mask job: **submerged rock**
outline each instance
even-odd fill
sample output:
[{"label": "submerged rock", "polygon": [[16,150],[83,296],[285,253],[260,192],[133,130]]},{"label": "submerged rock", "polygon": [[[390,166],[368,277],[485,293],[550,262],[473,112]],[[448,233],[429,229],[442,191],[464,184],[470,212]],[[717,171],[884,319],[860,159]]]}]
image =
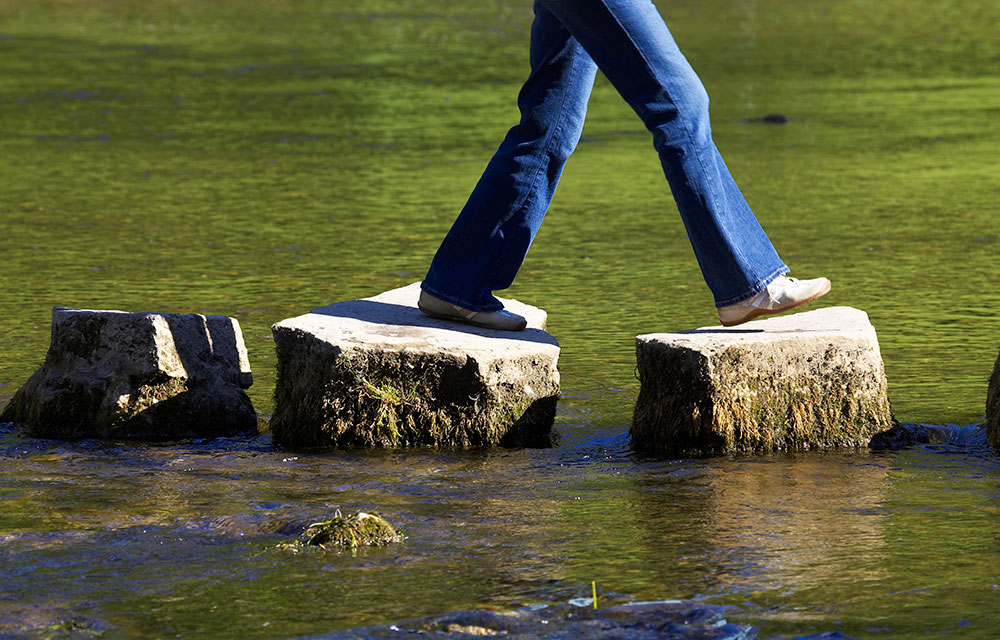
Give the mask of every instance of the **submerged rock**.
[{"label": "submerged rock", "polygon": [[874,434],[888,429],[893,423],[886,393],[886,381],[876,333],[865,312],[847,307],[835,307],[747,323],[734,328],[710,327],[676,333],[640,335],[636,340],[640,391],[635,409],[631,433],[633,444],[638,449],[693,455],[866,446]]},{"label": "submerged rock", "polygon": [[55,605],[47,603],[21,603],[0,601],[0,638],[9,639],[20,638],[36,640],[89,640],[95,638],[115,638],[120,637],[117,629],[102,620],[68,612]]},{"label": "submerged rock", "polygon": [[234,318],[215,316],[53,309],[51,343],[43,366],[17,391],[0,418],[26,428],[32,436],[63,438],[93,437],[156,440],[222,436],[255,431],[258,419],[245,390],[253,381],[240,326]]},{"label": "submerged rock", "polygon": [[633,640],[650,640],[668,638],[679,640],[745,640],[756,637],[751,627],[727,622],[725,615],[732,607],[677,601],[663,601],[630,604],[599,608],[568,606],[530,607],[505,613],[496,613],[480,610],[462,611],[381,626],[361,628],[317,637],[332,640],[394,638],[413,634],[465,638],[473,637],[544,638],[555,640],[608,640],[626,638]]},{"label": "submerged rock", "polygon": [[507,308],[528,318],[528,328],[519,332],[503,332],[427,317],[416,309],[419,287],[417,283],[370,298],[333,304],[278,323],[272,327],[277,350],[278,372],[271,428],[275,443],[296,446],[458,446],[546,444],[559,395],[558,342],[544,330],[546,312],[510,299],[504,302]]},{"label": "submerged rock", "polygon": [[283,543],[281,547],[293,550],[315,547],[325,550],[354,550],[363,546],[383,546],[388,544],[401,542],[405,536],[379,515],[360,512],[343,516],[338,511],[331,520],[311,523],[293,543]]},{"label": "submerged rock", "polygon": [[919,423],[900,423],[885,431],[876,434],[869,443],[870,448],[877,450],[896,450],[919,445],[948,445],[973,449],[986,446],[986,435],[983,423],[965,426],[947,425],[938,425]]},{"label": "submerged rock", "polygon": [[990,443],[1000,453],[1000,357],[999,355],[989,381],[986,409],[986,424],[987,436]]}]

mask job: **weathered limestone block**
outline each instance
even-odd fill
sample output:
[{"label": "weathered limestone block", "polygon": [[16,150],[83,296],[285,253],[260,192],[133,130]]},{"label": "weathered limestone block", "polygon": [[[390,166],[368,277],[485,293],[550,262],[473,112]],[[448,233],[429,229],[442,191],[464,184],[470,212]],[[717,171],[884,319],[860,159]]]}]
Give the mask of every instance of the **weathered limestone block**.
[{"label": "weathered limestone block", "polygon": [[528,318],[528,328],[520,332],[495,331],[426,316],[416,309],[419,282],[369,298],[333,304],[272,326],[279,363],[271,430],[276,443],[295,446],[463,446],[544,444],[548,439],[559,393],[558,342],[544,331],[546,312],[512,300],[504,301],[507,308]]},{"label": "weathered limestone block", "polygon": [[991,445],[1000,453],[1000,355],[998,357],[989,382],[986,409],[986,422],[987,437]]},{"label": "weathered limestone block", "polygon": [[53,309],[51,344],[44,365],[18,390],[0,419],[23,426],[34,436],[63,438],[94,437],[158,440],[229,435],[256,430],[257,416],[245,391],[252,383],[249,362],[240,327],[234,318],[215,316]]},{"label": "weathered limestone block", "polygon": [[888,429],[893,422],[886,392],[886,381],[876,333],[865,312],[847,307],[834,307],[747,323],[735,328],[709,327],[676,333],[640,335],[636,339],[638,366],[641,387],[634,413],[631,437],[636,449],[696,455],[866,446],[874,434]]}]

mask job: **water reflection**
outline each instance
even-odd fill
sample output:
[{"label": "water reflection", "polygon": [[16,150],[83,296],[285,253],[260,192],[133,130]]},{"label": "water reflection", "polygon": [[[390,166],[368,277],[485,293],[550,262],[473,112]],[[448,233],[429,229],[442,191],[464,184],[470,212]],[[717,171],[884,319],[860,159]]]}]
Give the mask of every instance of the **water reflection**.
[{"label": "water reflection", "polygon": [[786,595],[843,581],[870,581],[885,576],[882,567],[885,519],[884,503],[891,487],[885,466],[863,454],[852,457],[828,454],[788,459],[765,458],[732,462],[710,478],[707,498],[705,530],[710,546],[733,561],[732,568],[717,576],[719,592],[742,591],[754,592],[780,590]]}]

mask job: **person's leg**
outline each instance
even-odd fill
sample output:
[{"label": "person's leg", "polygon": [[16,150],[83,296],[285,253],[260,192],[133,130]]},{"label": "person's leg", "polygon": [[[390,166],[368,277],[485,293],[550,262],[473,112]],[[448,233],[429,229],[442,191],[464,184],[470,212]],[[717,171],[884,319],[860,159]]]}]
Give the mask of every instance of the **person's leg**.
[{"label": "person's leg", "polygon": [[510,287],[549,205],[566,160],[578,143],[584,122],[587,104],[596,77],[596,65],[564,27],[546,8],[548,3],[537,2],[531,33],[531,72],[518,97],[521,121],[511,129],[490,162],[468,201],[438,250],[421,288],[436,298],[472,311],[495,311],[503,307],[491,292]]},{"label": "person's leg", "polygon": [[719,308],[746,300],[761,292],[769,282],[788,271],[741,194],[712,140],[708,110],[708,97],[702,84],[676,44],[665,23],[650,0],[541,0],[584,48],[653,134],[653,141],[705,279]]}]

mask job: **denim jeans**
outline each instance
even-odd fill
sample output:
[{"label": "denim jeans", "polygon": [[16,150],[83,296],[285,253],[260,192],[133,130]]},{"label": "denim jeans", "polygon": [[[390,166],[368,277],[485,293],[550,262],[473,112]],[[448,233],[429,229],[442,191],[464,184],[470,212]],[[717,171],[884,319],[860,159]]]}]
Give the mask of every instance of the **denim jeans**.
[{"label": "denim jeans", "polygon": [[435,256],[421,288],[440,299],[474,311],[495,311],[503,307],[492,292],[510,287],[547,210],[566,161],[578,143],[584,123],[588,100],[599,68],[648,128],[700,267],[718,307],[752,298],[776,277],[788,271],[738,189],[711,137],[707,92],[678,47],[651,0],[535,0],[530,53],[531,72],[518,97],[521,121],[510,129]]}]

